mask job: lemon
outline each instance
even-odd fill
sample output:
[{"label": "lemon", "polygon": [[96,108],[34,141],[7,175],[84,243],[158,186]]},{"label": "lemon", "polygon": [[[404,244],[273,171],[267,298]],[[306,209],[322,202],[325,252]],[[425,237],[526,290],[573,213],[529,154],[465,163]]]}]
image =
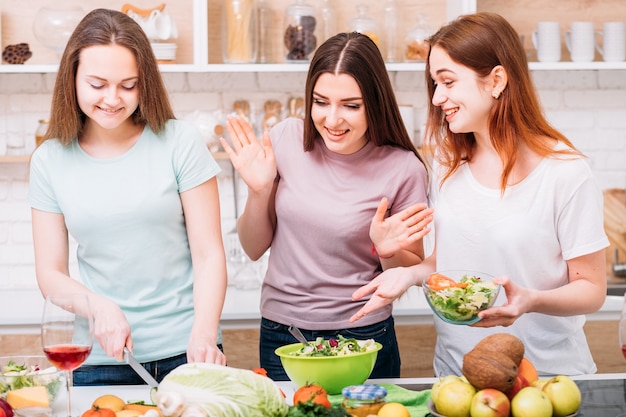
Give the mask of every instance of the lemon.
[{"label": "lemon", "polygon": [[119,397],[115,395],[110,394],[106,394],[99,397],[95,399],[91,406],[99,408],[107,408],[112,410],[116,412],[123,410],[126,404],[124,400]]},{"label": "lemon", "polygon": [[377,414],[380,417],[411,417],[409,412],[407,408],[403,404],[395,402],[390,402],[383,405]]}]

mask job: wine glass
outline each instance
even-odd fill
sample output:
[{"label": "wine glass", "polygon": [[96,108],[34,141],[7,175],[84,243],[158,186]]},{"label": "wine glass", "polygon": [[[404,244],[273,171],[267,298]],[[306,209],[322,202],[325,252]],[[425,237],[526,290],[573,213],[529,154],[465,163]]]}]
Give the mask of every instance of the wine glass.
[{"label": "wine glass", "polygon": [[624,294],[624,299],[622,302],[622,311],[620,315],[619,322],[619,343],[622,350],[622,354],[624,355],[624,358],[626,358],[626,294]]},{"label": "wine glass", "polygon": [[88,296],[84,294],[68,294],[70,295],[50,296],[45,299],[41,328],[43,351],[53,365],[65,372],[67,393],[67,416],[71,417],[71,403],[70,390],[72,383],[72,371],[82,365],[91,352],[93,341],[93,317],[90,310]]}]

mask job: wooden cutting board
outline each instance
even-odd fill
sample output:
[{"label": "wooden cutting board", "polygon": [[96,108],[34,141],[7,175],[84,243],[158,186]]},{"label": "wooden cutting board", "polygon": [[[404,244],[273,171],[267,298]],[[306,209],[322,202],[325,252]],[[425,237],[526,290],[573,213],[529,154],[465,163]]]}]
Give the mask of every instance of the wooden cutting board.
[{"label": "wooden cutting board", "polygon": [[606,249],[607,270],[607,274],[609,278],[609,283],[626,283],[626,277],[615,277],[612,272],[612,268],[615,261],[615,249],[618,250],[620,263],[626,263],[626,190],[622,189],[608,189],[604,191],[604,220],[605,230],[610,242],[610,247]]}]

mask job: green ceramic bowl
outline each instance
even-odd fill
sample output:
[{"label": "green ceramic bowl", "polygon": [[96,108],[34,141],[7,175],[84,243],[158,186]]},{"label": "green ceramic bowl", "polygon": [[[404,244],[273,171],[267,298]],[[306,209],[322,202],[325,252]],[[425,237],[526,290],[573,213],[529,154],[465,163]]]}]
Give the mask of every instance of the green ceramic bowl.
[{"label": "green ceramic bowl", "polygon": [[341,356],[314,357],[293,356],[289,354],[298,350],[303,346],[300,342],[283,346],[274,351],[280,358],[283,366],[290,379],[299,387],[307,384],[316,384],[321,386],[330,394],[339,394],[345,386],[362,384],[368,379],[374,367],[378,352],[382,348],[381,344],[376,342],[377,349],[372,351]]}]

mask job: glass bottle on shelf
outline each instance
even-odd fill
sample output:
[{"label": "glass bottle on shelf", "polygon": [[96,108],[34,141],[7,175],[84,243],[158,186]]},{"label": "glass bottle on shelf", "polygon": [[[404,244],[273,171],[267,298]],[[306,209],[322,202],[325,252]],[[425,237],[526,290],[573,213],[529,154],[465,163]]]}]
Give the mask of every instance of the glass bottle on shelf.
[{"label": "glass bottle on shelf", "polygon": [[272,10],[268,4],[268,0],[258,0],[258,8],[257,10],[259,35],[258,40],[257,63],[266,63],[271,62],[272,49],[271,46],[270,30],[272,22]]},{"label": "glass bottle on shelf", "polygon": [[330,4],[330,0],[324,0],[320,9],[320,44],[337,33],[335,12]]},{"label": "glass bottle on shelf", "polygon": [[49,124],[49,120],[47,119],[39,119],[37,129],[36,127],[35,136],[35,145],[38,146],[43,142],[44,138],[45,135],[48,129]]},{"label": "glass bottle on shelf", "polygon": [[398,24],[399,24],[398,11],[396,7],[395,0],[386,0],[384,8],[384,54],[383,56],[386,62],[398,62],[398,35],[399,31]]},{"label": "glass bottle on shelf", "polygon": [[223,0],[223,7],[222,34],[222,49],[223,61],[226,63],[253,63],[256,61],[257,49],[256,29],[257,21],[257,13],[255,0]]},{"label": "glass bottle on shelf", "polygon": [[285,14],[285,21],[284,42],[287,52],[286,58],[287,62],[297,62],[308,61],[310,54],[317,48],[317,40],[315,34],[316,25],[315,10],[311,5],[305,3],[305,0],[296,0],[295,2],[287,6]]},{"label": "glass bottle on shelf", "polygon": [[405,37],[404,56],[404,60],[407,62],[422,62],[426,60],[428,54],[429,48],[427,40],[434,32],[432,28],[428,25],[427,19],[424,14],[418,13],[416,20],[416,24],[410,27]]},{"label": "glass bottle on shelf", "polygon": [[361,33],[370,37],[380,49],[380,38],[378,24],[376,20],[367,14],[368,8],[366,5],[360,4],[356,6],[357,10],[357,15],[350,19],[348,23],[348,27],[349,31],[355,31]]}]

